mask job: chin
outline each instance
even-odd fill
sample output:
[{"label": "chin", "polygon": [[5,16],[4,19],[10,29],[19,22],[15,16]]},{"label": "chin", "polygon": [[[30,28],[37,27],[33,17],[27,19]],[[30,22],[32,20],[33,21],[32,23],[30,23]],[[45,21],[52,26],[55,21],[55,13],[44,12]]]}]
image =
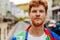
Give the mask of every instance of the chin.
[{"label": "chin", "polygon": [[36,27],[37,26],[41,26],[43,24],[41,23],[34,23]]},{"label": "chin", "polygon": [[40,26],[45,22],[41,21],[32,21],[33,25],[36,26]]}]

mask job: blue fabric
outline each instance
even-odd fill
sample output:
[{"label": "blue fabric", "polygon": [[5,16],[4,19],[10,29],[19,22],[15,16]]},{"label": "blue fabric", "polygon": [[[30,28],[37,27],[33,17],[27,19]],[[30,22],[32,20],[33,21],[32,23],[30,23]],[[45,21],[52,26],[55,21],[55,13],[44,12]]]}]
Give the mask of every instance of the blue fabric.
[{"label": "blue fabric", "polygon": [[28,35],[28,31],[26,31],[25,40],[27,40]]},{"label": "blue fabric", "polygon": [[51,35],[58,40],[60,40],[60,36],[59,36],[55,33],[51,31]]},{"label": "blue fabric", "polygon": [[12,37],[12,39],[10,40],[16,40],[16,37]]}]

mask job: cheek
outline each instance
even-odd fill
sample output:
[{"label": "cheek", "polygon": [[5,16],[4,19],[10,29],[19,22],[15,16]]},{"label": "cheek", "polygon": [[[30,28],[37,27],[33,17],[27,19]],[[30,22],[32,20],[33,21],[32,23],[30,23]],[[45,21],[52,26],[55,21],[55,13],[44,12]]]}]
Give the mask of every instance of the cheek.
[{"label": "cheek", "polygon": [[42,17],[46,17],[46,16],[45,12],[44,14],[39,15]]},{"label": "cheek", "polygon": [[34,19],[35,15],[36,14],[30,14],[30,18],[33,19]]},{"label": "cheek", "polygon": [[41,15],[40,17],[43,19],[47,18],[46,17],[46,15]]}]

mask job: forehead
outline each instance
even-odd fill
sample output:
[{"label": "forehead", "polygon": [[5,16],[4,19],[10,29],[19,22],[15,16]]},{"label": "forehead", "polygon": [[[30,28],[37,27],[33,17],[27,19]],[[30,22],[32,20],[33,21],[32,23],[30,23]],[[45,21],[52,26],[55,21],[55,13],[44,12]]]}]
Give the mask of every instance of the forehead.
[{"label": "forehead", "polygon": [[45,10],[45,7],[43,5],[39,5],[39,6],[32,7],[31,10]]}]

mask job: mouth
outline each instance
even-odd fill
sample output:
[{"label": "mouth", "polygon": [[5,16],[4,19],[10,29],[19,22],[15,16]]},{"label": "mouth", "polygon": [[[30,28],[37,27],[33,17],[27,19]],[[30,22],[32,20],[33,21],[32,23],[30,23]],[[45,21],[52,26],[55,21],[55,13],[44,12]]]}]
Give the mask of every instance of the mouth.
[{"label": "mouth", "polygon": [[41,18],[35,18],[35,20],[41,20]]}]

